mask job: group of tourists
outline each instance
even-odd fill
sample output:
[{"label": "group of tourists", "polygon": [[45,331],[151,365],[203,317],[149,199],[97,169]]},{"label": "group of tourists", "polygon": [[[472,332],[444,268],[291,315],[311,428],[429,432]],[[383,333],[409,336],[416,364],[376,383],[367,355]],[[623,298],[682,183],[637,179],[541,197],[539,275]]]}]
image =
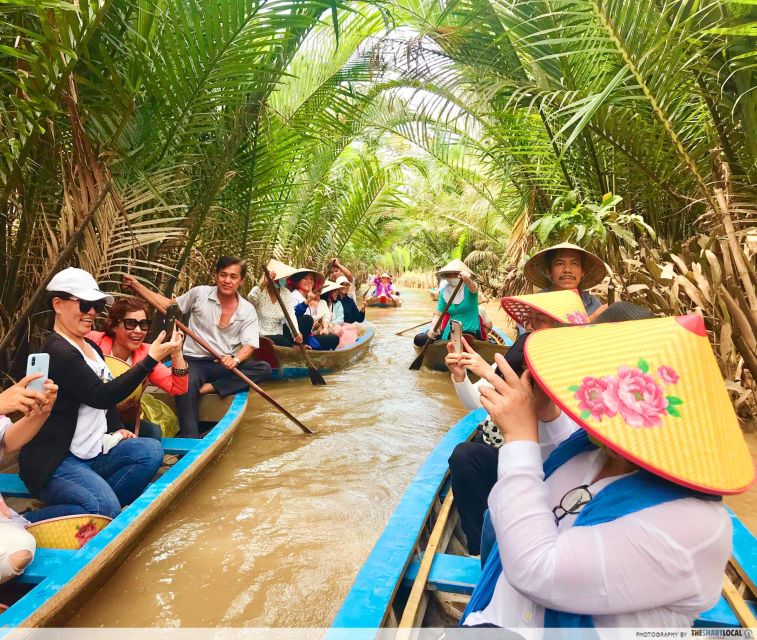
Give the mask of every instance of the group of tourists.
[{"label": "group of tourists", "polygon": [[487,364],[464,340],[461,354],[448,343],[446,363],[458,396],[468,410],[482,407],[488,412],[471,441],[457,445],[449,460],[451,485],[470,555],[481,557],[482,575],[460,623],[469,627],[544,628],[628,627],[690,627],[695,619],[719,600],[724,569],[732,551],[732,525],[721,496],[747,490],[754,478],[754,467],[700,316],[658,318],[641,306],[623,302],[603,305],[586,290],[602,281],[606,270],[600,258],[574,245],[560,245],[535,254],[525,266],[525,275],[542,293],[502,298],[501,306],[520,327],[521,335],[504,357],[498,354],[494,365]]},{"label": "group of tourists", "polygon": [[[270,363],[253,358],[262,336],[283,347],[304,344],[306,348],[326,350],[353,343],[366,313],[356,305],[354,277],[336,258],[327,279],[313,270],[295,268],[271,259],[268,274],[245,300],[238,292],[246,276],[246,262],[229,255],[217,260],[214,286],[197,286],[175,298],[163,297],[127,274],[123,284],[140,296],[115,299],[101,290],[92,275],[79,268],[67,268],[55,275],[47,286],[48,300],[55,319],[53,329],[41,350],[49,356],[48,378],[40,391],[28,388],[41,374],[26,377],[0,394],[0,450],[19,453],[20,476],[33,496],[45,505],[19,515],[0,500],[0,583],[22,572],[33,558],[36,542],[25,526],[61,516],[98,515],[111,519],[142,493],[165,460],[161,439],[167,436],[201,437],[200,397],[213,393],[225,397],[247,389],[247,384],[234,373],[235,368],[257,383],[272,376]],[[163,331],[149,344],[145,341],[152,327],[148,304],[163,311],[173,304],[188,318],[189,333],[198,336],[198,341],[175,328],[169,337]],[[158,400],[141,392],[148,383],[175,397],[176,415]],[[21,412],[24,417],[14,422],[5,416]],[[100,331],[95,328],[97,316],[105,313]],[[295,325],[292,332],[279,298]]]}]

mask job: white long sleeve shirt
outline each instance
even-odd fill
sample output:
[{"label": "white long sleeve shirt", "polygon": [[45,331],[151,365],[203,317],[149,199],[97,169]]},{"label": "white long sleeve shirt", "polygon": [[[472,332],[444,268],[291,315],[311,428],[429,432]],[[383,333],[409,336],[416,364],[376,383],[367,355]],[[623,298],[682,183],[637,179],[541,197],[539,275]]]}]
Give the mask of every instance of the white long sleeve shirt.
[{"label": "white long sleeve shirt", "polygon": [[[516,441],[503,445],[499,450],[498,481],[490,495],[489,506],[504,568],[488,607],[467,617],[466,625],[489,623],[508,628],[543,628],[545,608],[592,615],[595,627],[689,627],[698,614],[712,607],[719,598],[724,568],[731,553],[731,523],[723,503],[688,498],[657,505],[604,524],[572,528],[577,515],[568,514],[556,526],[552,510],[567,492],[586,483],[593,496],[622,475],[593,481],[606,462],[607,454],[603,449],[578,454],[544,480],[540,444],[529,441]],[[528,637],[539,637],[538,631]]]},{"label": "white long sleeve shirt", "polygon": [[[549,422],[538,421],[539,444],[543,461],[562,442],[571,436],[574,432],[580,428],[570,417],[561,412],[557,419]],[[460,382],[453,381],[457,395],[467,409],[473,410],[482,406],[479,389],[483,386],[494,388],[487,380],[482,378],[473,384],[466,375],[464,381]],[[492,368],[496,367],[495,363]]]}]

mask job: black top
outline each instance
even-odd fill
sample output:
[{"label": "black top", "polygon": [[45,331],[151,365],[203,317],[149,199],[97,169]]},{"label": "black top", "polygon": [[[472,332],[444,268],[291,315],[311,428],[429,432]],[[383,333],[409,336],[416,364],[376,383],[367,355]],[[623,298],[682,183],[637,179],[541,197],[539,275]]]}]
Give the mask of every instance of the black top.
[{"label": "black top", "polygon": [[365,319],[365,312],[360,312],[354,300],[349,296],[345,296],[340,299],[343,307],[344,317],[344,323],[350,323],[363,322]]},{"label": "black top", "polygon": [[[103,382],[88,365],[79,350],[57,333],[52,333],[45,343],[42,350],[50,355],[49,376],[59,387],[57,399],[49,417],[42,426],[38,434],[21,449],[19,456],[20,476],[33,495],[38,494],[67,455],[76,429],[79,406],[85,404],[93,408],[106,410],[107,425],[110,433],[124,427],[115,406],[132,393],[158,363],[149,355],[120,376],[109,382]],[[103,358],[103,353],[94,342],[87,340],[91,347]]]}]

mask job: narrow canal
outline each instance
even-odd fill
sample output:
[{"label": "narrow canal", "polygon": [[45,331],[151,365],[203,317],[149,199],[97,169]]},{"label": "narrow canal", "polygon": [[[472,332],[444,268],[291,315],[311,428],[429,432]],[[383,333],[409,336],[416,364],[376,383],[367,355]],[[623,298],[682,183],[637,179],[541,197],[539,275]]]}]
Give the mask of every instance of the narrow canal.
[{"label": "narrow canal", "polygon": [[[306,380],[266,385],[270,394],[319,434],[309,438],[255,397],[230,446],[183,499],[157,523],[113,577],[68,622],[74,627],[328,627],[353,579],[420,464],[452,424],[465,414],[446,373],[407,370],[414,357],[410,331],[403,337],[394,334],[430,318],[434,305],[425,291],[409,289],[402,292],[404,306],[397,310],[369,309],[368,318],[378,329],[371,350],[357,366],[327,377],[328,387],[314,387]],[[727,500],[751,529],[757,531],[757,490]],[[504,325],[504,313],[491,303],[488,310],[495,324]],[[749,434],[750,445],[757,454],[757,437]]]}]

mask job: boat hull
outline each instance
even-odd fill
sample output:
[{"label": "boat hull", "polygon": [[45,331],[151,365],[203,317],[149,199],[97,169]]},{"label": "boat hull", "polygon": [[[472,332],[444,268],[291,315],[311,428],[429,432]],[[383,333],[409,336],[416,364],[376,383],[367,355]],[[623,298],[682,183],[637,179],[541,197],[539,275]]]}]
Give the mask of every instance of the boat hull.
[{"label": "boat hull", "polygon": [[[308,350],[307,353],[314,365],[322,375],[343,369],[355,363],[365,355],[375,335],[375,328],[370,324],[366,324],[365,333],[354,343],[344,348],[331,351],[322,351]],[[261,337],[261,357],[271,364],[273,372],[273,378],[277,380],[307,377],[309,374],[299,349],[295,348],[275,346],[270,340]]]},{"label": "boat hull", "polygon": [[[487,363],[494,364],[494,357],[497,353],[506,354],[512,341],[506,335],[496,328],[492,331],[502,340],[503,344],[496,344],[488,341],[474,340],[472,346],[475,351],[484,358]],[[429,345],[424,356],[423,367],[437,371],[447,371],[445,360],[447,353],[447,341],[439,340]],[[416,357],[420,354],[422,347],[414,346]]]},{"label": "boat hull", "polygon": [[200,440],[163,439],[166,452],[181,455],[178,461],[149,486],[137,500],[126,508],[104,529],[77,551],[72,552],[55,549],[38,549],[36,558],[18,580],[22,583],[37,585],[0,616],[0,627],[39,627],[60,625],[115,571],[158,518],[192,486],[202,472],[226,447],[243,417],[248,401],[248,392],[242,392],[224,402],[216,397],[201,405],[201,418],[207,422],[225,406],[224,414],[214,427]]},{"label": "boat hull", "polygon": [[386,296],[382,296],[376,297],[370,296],[372,297],[366,298],[366,306],[370,307],[389,308],[397,308],[402,306],[402,301],[398,298],[391,298]]}]

